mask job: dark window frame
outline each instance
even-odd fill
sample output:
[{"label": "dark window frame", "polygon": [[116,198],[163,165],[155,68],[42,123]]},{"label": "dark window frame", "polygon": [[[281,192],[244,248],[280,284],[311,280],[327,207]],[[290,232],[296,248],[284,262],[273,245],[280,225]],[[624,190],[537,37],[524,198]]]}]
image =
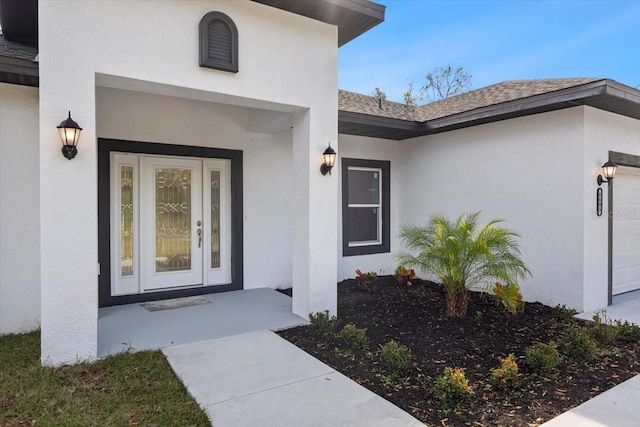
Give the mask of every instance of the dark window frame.
[{"label": "dark window frame", "polygon": [[[342,224],[343,256],[352,256],[373,254],[390,252],[390,161],[370,160],[365,159],[341,158],[342,172]],[[381,243],[368,245],[356,246],[349,246],[348,235],[349,237],[348,210],[349,181],[348,172],[350,167],[355,167],[374,168],[382,170],[382,228]]]},{"label": "dark window frame", "polygon": [[[221,12],[214,11],[204,15],[199,24],[200,46],[200,67],[210,68],[235,73],[239,72],[238,47],[238,31],[236,25],[230,17]],[[228,48],[230,50],[231,62],[217,60],[209,56],[209,46],[210,24],[214,21],[218,21],[222,23],[229,29],[231,38]]]}]

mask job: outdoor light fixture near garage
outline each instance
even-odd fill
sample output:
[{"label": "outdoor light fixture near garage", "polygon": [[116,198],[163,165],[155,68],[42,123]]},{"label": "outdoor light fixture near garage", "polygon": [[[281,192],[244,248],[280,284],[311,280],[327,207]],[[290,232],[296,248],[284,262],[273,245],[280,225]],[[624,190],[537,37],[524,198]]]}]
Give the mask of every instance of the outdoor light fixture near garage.
[{"label": "outdoor light fixture near garage", "polygon": [[[601,186],[602,183],[609,183],[614,177],[616,173],[618,166],[610,160],[606,161],[602,166],[603,175],[598,175],[597,180],[598,186]],[[604,179],[603,177],[604,174]]]},{"label": "outdoor light fixture near garage", "polygon": [[62,152],[65,158],[69,160],[73,159],[77,153],[77,145],[82,128],[72,119],[69,111],[68,119],[66,119],[57,126],[63,146],[62,147]]},{"label": "outdoor light fixture near garage", "polygon": [[331,147],[330,142],[328,147],[323,154],[324,162],[321,166],[321,172],[324,176],[328,173],[331,174],[331,171],[335,164],[336,154],[335,150]]},{"label": "outdoor light fixture near garage", "polygon": [[598,186],[596,194],[596,214],[599,218],[603,213],[603,192],[601,187],[602,183],[608,183],[612,181],[616,173],[617,169],[617,165],[610,160],[602,165],[602,169],[603,175],[598,175],[597,180]]}]

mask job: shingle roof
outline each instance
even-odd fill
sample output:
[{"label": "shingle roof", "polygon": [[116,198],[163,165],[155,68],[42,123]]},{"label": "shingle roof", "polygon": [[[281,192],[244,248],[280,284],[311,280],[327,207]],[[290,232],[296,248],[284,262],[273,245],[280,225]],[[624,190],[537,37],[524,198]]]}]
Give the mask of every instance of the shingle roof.
[{"label": "shingle roof", "polygon": [[378,100],[374,97],[341,90],[339,92],[339,110],[349,112],[416,122],[423,122],[474,110],[480,108],[549,93],[598,81],[605,80],[598,78],[562,78],[558,79],[520,80],[507,81],[421,106],[408,106],[399,103],[387,101],[382,101],[382,108],[378,108]]},{"label": "shingle roof", "polygon": [[425,105],[417,108],[416,120],[422,122],[473,110],[480,108],[549,93],[598,81],[605,79],[595,78],[562,78],[560,79],[516,80],[503,82]]},{"label": "shingle roof", "polygon": [[508,81],[421,106],[409,107],[398,103],[383,101],[380,109],[375,97],[343,91],[339,91],[338,131],[342,134],[363,136],[386,139],[401,140],[509,119],[582,105],[607,111],[640,120],[640,90],[609,79],[593,78],[566,78],[559,79],[524,80]]},{"label": "shingle roof", "polygon": [[415,107],[408,106],[399,103],[388,101],[382,101],[382,108],[379,108],[378,99],[374,97],[347,91],[339,90],[339,96],[338,103],[340,111],[344,111],[365,114],[380,117],[385,117],[411,121],[415,121]]}]

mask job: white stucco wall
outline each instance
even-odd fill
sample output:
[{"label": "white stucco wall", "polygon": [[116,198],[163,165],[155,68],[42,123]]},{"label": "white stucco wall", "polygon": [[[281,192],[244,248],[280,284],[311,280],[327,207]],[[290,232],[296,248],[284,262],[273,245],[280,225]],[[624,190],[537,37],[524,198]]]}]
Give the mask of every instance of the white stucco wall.
[{"label": "white stucco wall", "polygon": [[[338,212],[338,245],[337,249],[338,263],[338,280],[342,280],[355,277],[355,269],[359,269],[364,272],[374,271],[380,275],[393,275],[397,264],[394,257],[399,248],[397,235],[399,230],[400,210],[399,201],[403,190],[400,179],[400,173],[399,153],[402,148],[403,141],[396,141],[348,135],[339,135],[340,144],[339,159],[348,158],[389,161],[391,173],[390,182],[390,196],[391,200],[390,213],[390,252],[377,254],[353,256],[343,256],[342,221],[342,207],[340,202],[337,206]],[[339,192],[342,193],[341,164],[339,160],[334,168],[339,176]]]},{"label": "white stucco wall", "polygon": [[[337,177],[322,177],[318,171],[326,144],[337,140],[337,27],[250,1],[210,1],[87,2],[67,1],[39,1],[40,128],[40,161],[42,321],[42,363],[57,364],[95,357],[97,337],[97,264],[96,106],[95,93],[97,75],[117,76],[134,81],[149,81],[172,89],[174,96],[185,97],[188,89],[216,95],[218,100],[226,103],[295,112],[292,131],[293,159],[293,263],[294,312],[301,315],[325,309],[335,312],[337,264],[335,253],[337,235],[325,231],[336,229]],[[234,20],[239,32],[239,72],[235,74],[198,67],[198,24],[203,15],[212,10],[224,12]],[[55,127],[70,109],[75,120],[84,128],[76,160],[68,161],[60,155]],[[59,25],[71,21],[75,25]]]},{"label": "white stucco wall", "polygon": [[39,271],[40,257],[39,250],[40,230],[39,226],[38,119],[38,89],[36,88],[0,83],[0,334],[25,332],[37,328],[40,320],[40,275]]},{"label": "white stucco wall", "polygon": [[249,133],[250,142],[244,157],[245,185],[244,207],[245,211],[244,226],[245,245],[244,250],[245,267],[244,271],[245,289],[258,287],[287,288],[292,286],[293,232],[293,173],[291,167],[293,160],[291,141],[291,130],[275,134],[267,134]]},{"label": "white stucco wall", "polygon": [[532,273],[532,277],[520,284],[526,301],[539,301],[550,305],[563,304],[581,310],[583,306],[583,230],[585,221],[583,191],[583,146],[584,132],[582,108],[578,107],[488,124],[410,140],[402,143],[400,170],[403,193],[400,199],[401,223],[425,224],[431,215],[437,213],[453,218],[465,213],[482,211],[482,222],[497,218],[506,219],[505,225],[521,234],[522,256]]},{"label": "white stucco wall", "polygon": [[[580,107],[584,110],[585,142],[585,149],[583,163],[584,212],[585,222],[584,235],[584,296],[583,307],[585,311],[603,308],[608,305],[608,223],[607,215],[608,197],[608,184],[603,184],[603,209],[605,213],[600,218],[595,215],[595,202],[597,185],[596,178],[601,172],[601,165],[608,160],[610,151],[640,156],[640,121],[631,118],[589,107]],[[613,182],[615,198],[615,177]]]},{"label": "white stucco wall", "polygon": [[290,287],[292,283],[292,247],[293,243],[292,216],[292,137],[290,129],[272,134],[254,133],[246,131],[250,114],[245,108],[179,98],[99,87],[96,92],[97,132],[98,137],[138,141],[241,150],[243,154],[244,256],[244,289],[262,287]]}]

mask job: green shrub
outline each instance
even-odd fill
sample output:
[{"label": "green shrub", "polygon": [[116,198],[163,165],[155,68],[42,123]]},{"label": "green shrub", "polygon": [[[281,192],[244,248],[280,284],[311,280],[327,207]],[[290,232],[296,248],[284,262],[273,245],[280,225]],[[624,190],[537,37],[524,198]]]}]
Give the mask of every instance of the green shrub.
[{"label": "green shrub", "polygon": [[515,355],[510,353],[507,357],[500,360],[500,366],[497,368],[490,369],[490,374],[488,380],[488,384],[491,390],[507,393],[513,392],[519,386],[519,369],[515,359]]},{"label": "green shrub", "polygon": [[506,283],[512,283],[529,276],[530,272],[521,258],[519,246],[517,242],[518,234],[502,226],[502,220],[493,220],[484,225],[479,225],[480,211],[474,214],[462,215],[453,221],[443,216],[437,215],[431,217],[428,224],[423,227],[408,224],[402,227],[400,237],[404,245],[410,252],[400,253],[396,258],[401,264],[428,272],[440,278],[447,297],[447,315],[451,317],[466,317],[469,301],[469,291],[490,281],[500,280]]},{"label": "green shrub", "polygon": [[564,324],[568,324],[573,322],[575,314],[577,314],[577,311],[573,309],[567,308],[566,305],[558,305],[552,308],[552,317],[557,323]]},{"label": "green shrub", "polygon": [[492,294],[498,303],[503,305],[510,314],[516,314],[517,311],[524,311],[524,305],[521,292],[518,284],[514,283],[503,285],[497,281],[492,289]]},{"label": "green shrub", "polygon": [[584,328],[571,328],[564,333],[559,343],[560,351],[564,356],[577,362],[584,362],[592,360],[597,356],[597,345]]},{"label": "green shrub", "polygon": [[443,374],[436,379],[434,386],[437,398],[445,411],[453,411],[458,410],[469,404],[475,393],[469,384],[463,368],[457,368],[445,367]]},{"label": "green shrub", "polygon": [[541,343],[536,343],[526,348],[525,352],[526,362],[533,371],[538,374],[544,376],[552,373],[561,362],[562,358],[557,348],[556,344],[552,342],[547,344]]},{"label": "green shrub", "polygon": [[317,336],[326,336],[334,333],[337,326],[337,318],[334,316],[330,316],[328,309],[323,312],[311,313],[309,315],[309,323],[310,321],[309,331],[312,335]]},{"label": "green shrub", "polygon": [[607,317],[604,310],[593,315],[594,324],[589,330],[589,334],[593,340],[602,346],[608,346],[612,344],[616,341],[618,330]]},{"label": "green shrub", "polygon": [[359,352],[364,350],[368,347],[369,341],[368,337],[366,335],[366,329],[356,327],[353,323],[349,323],[343,327],[339,334],[340,336],[347,345],[350,351],[354,352]]},{"label": "green shrub", "polygon": [[617,331],[616,337],[618,341],[629,343],[640,343],[640,327],[627,321],[622,322],[618,320],[614,323]]},{"label": "green shrub", "polygon": [[393,375],[397,375],[401,374],[407,370],[413,358],[412,352],[405,346],[400,344],[393,340],[392,340],[380,347],[380,356],[382,361],[389,369]]}]

